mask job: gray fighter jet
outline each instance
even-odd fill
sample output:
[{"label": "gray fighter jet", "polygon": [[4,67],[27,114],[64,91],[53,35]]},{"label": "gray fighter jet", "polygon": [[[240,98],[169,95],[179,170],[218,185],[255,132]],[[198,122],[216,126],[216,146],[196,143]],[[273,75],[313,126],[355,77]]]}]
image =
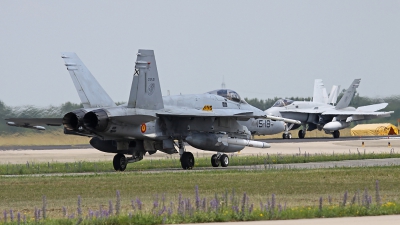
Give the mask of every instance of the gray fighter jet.
[{"label": "gray fighter jet", "polygon": [[[345,92],[343,96],[335,107],[327,102],[335,103],[334,97],[328,101],[322,100],[327,98],[321,98],[317,101],[310,102],[300,101],[295,101],[287,99],[280,99],[270,108],[265,111],[268,115],[278,116],[298,120],[302,122],[302,128],[298,133],[299,138],[304,138],[306,134],[306,131],[311,131],[316,129],[323,130],[328,134],[332,134],[334,138],[339,138],[340,134],[339,130],[348,127],[352,121],[366,120],[381,117],[390,117],[390,114],[394,111],[384,112],[376,112],[386,107],[389,103],[382,103],[359,107],[357,109],[353,107],[349,107],[349,105],[354,96],[356,89],[359,85],[361,79],[355,79],[348,89]],[[291,127],[292,129],[296,129],[296,125]],[[331,93],[335,93],[335,91],[331,91]]]},{"label": "gray fighter jet", "polygon": [[241,151],[245,146],[269,149],[270,145],[264,142],[250,140],[251,134],[271,134],[283,131],[285,123],[291,123],[300,124],[300,121],[293,120],[275,116],[267,116],[265,112],[250,105],[239,96],[235,91],[227,89],[221,89],[202,94],[192,95],[162,96],[154,54],[153,50],[139,50],[135,64],[135,69],[128,104],[117,106],[92,75],[75,53],[62,53],[62,57],[69,72],[84,108],[67,113],[63,118],[12,118],[8,119],[7,125],[43,130],[45,125],[52,126],[63,125],[65,134],[91,136],[90,144],[95,148],[103,152],[116,153],[113,163],[115,170],[124,171],[128,163],[140,161],[146,153],[153,154],[158,150],[168,154],[179,153],[182,169],[191,169],[194,165],[194,159],[193,154],[185,150],[184,142],[198,149],[218,152],[211,157],[211,164],[215,167],[221,166],[225,167],[229,165],[229,157],[224,153]]}]

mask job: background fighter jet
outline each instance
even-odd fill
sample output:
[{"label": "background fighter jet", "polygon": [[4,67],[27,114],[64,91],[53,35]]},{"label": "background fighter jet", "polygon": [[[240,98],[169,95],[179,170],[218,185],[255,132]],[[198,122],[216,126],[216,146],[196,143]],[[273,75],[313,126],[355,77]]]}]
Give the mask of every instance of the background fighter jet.
[{"label": "background fighter jet", "polygon": [[62,57],[69,72],[84,108],[67,113],[63,118],[39,118],[35,119],[15,118],[8,119],[8,125],[44,130],[43,125],[63,125],[65,134],[91,136],[90,144],[95,148],[103,152],[116,153],[113,162],[115,170],[124,171],[127,164],[141,160],[146,153],[152,154],[159,150],[168,154],[177,153],[176,146],[179,150],[181,165],[183,169],[191,169],[194,165],[194,158],[192,153],[185,151],[184,141],[196,148],[218,152],[211,157],[211,164],[215,167],[221,166],[226,167],[230,163],[227,155],[222,153],[240,151],[246,146],[265,148],[271,147],[264,142],[250,140],[251,134],[269,134],[282,132],[285,122],[301,124],[299,121],[266,115],[263,111],[251,106],[234,91],[227,89],[216,90],[204,94],[168,96],[162,97],[154,53],[152,50],[139,50],[128,103],[121,106],[116,105],[88,70],[75,53],[63,53]]},{"label": "background fighter jet", "polygon": [[328,134],[332,134],[334,138],[339,138],[340,134],[339,130],[348,127],[352,121],[366,120],[381,117],[389,117],[393,111],[385,112],[375,112],[386,107],[389,103],[382,103],[359,107],[356,109],[353,107],[349,107],[349,105],[354,96],[356,89],[359,85],[361,79],[355,79],[348,89],[346,91],[336,106],[320,102],[311,102],[295,101],[287,99],[280,99],[270,108],[265,111],[268,115],[280,116],[297,120],[302,121],[302,128],[298,133],[299,138],[304,138],[307,131],[311,131],[315,129],[323,130]]},{"label": "background fighter jet", "polygon": [[[340,88],[340,86],[334,85],[333,85],[330,93],[328,97],[328,95],[325,87],[321,79],[315,79],[314,84],[314,89],[312,101],[313,103],[317,103],[335,105],[336,103]],[[292,135],[289,131],[292,129],[296,129],[302,125],[296,124],[285,124],[285,129],[283,135],[282,133],[282,138],[285,139],[291,139]],[[270,109],[270,110],[265,111],[270,114],[274,113],[280,116],[280,113],[276,112],[272,112],[275,110]],[[280,102],[284,101],[285,100],[280,100]]]}]

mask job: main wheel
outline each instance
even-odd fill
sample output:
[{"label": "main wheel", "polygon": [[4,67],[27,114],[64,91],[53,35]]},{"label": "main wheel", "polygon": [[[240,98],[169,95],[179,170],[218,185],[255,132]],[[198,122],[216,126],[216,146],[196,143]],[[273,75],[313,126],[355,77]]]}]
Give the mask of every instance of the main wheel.
[{"label": "main wheel", "polygon": [[291,139],[292,138],[292,134],[290,133],[287,134],[287,139]]},{"label": "main wheel", "polygon": [[283,139],[287,139],[287,134],[283,133],[282,136]]},{"label": "main wheel", "polygon": [[229,164],[229,157],[225,154],[223,154],[222,156],[221,154],[220,161],[222,167],[227,167]]},{"label": "main wheel", "polygon": [[213,167],[218,167],[220,162],[219,162],[217,154],[213,154],[215,155],[212,155],[211,159],[211,163]]},{"label": "main wheel", "polygon": [[124,154],[119,153],[115,155],[113,159],[113,166],[116,171],[124,171],[126,169],[127,163],[126,156],[125,158]]},{"label": "main wheel", "polygon": [[340,133],[339,130],[335,130],[333,133],[333,138],[339,138],[340,137]]},{"label": "main wheel", "polygon": [[194,158],[193,154],[190,152],[184,152],[181,157],[180,159],[182,168],[186,170],[189,170],[193,168],[194,166],[195,161]]},{"label": "main wheel", "polygon": [[298,135],[299,138],[302,139],[305,137],[305,131],[301,130],[299,130]]}]

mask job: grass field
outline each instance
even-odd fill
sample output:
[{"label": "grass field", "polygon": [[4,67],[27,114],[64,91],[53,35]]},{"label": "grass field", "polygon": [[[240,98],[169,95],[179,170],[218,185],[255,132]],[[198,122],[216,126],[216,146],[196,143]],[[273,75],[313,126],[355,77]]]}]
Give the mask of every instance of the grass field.
[{"label": "grass field", "polygon": [[[306,154],[283,155],[280,154],[244,156],[230,155],[230,166],[239,166],[262,165],[266,167],[275,164],[303,163],[316,162],[338,161],[349,160],[377,159],[392,158],[400,158],[400,154],[392,152],[388,153],[380,153],[376,154],[372,153],[367,154],[365,153],[359,152],[357,153],[335,154]],[[0,175],[14,175],[33,174],[56,173],[60,173],[105,172],[110,172],[114,171],[110,161],[102,161],[94,162],[80,161],[68,163],[53,162],[41,163],[28,162],[24,164],[0,164]],[[152,169],[181,168],[179,156],[170,156],[163,159],[149,159],[131,164],[127,167],[126,171],[138,171]],[[195,160],[195,167],[210,167],[210,158],[197,156]]]},{"label": "grass field", "polygon": [[19,134],[19,133],[7,135],[0,135],[0,146],[30,146],[53,145],[72,145],[89,144],[90,138],[86,137],[77,136],[71,135],[65,135],[62,130],[51,132],[42,131],[38,131],[34,133]]},{"label": "grass field", "polygon": [[335,206],[343,201],[344,193],[348,191],[349,200],[358,192],[362,194],[366,188],[373,197],[375,190],[375,181],[379,179],[382,202],[399,202],[400,192],[400,179],[399,167],[354,168],[299,170],[253,171],[249,172],[239,171],[229,171],[223,172],[219,171],[199,172],[189,171],[181,173],[160,173],[156,174],[142,173],[120,173],[86,176],[64,176],[48,177],[44,176],[34,177],[30,176],[16,177],[1,177],[0,188],[0,210],[12,210],[32,215],[35,207],[42,208],[42,197],[46,195],[48,216],[55,217],[61,217],[64,206],[70,212],[76,212],[78,196],[81,196],[82,209],[87,213],[89,209],[98,210],[100,206],[107,208],[110,200],[115,204],[116,189],[121,192],[121,211],[128,212],[132,209],[131,200],[141,199],[144,208],[152,209],[155,199],[161,199],[164,194],[166,203],[177,202],[180,194],[184,197],[194,200],[195,186],[198,184],[200,195],[209,201],[217,195],[222,196],[226,193],[231,196],[233,189],[237,196],[242,196],[245,192],[249,198],[249,202],[254,204],[255,208],[259,207],[260,202],[265,202],[270,199],[272,194],[276,194],[276,202],[287,207],[315,207],[319,205],[319,198],[322,197],[324,205],[328,204],[329,197]]}]

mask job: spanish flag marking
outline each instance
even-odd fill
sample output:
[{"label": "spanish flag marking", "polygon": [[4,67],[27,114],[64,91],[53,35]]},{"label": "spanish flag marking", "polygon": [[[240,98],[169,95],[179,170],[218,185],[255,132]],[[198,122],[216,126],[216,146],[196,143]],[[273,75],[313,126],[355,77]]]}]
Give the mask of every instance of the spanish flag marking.
[{"label": "spanish flag marking", "polygon": [[145,133],[146,131],[146,124],[143,123],[143,125],[142,123],[140,129],[142,133]]}]

